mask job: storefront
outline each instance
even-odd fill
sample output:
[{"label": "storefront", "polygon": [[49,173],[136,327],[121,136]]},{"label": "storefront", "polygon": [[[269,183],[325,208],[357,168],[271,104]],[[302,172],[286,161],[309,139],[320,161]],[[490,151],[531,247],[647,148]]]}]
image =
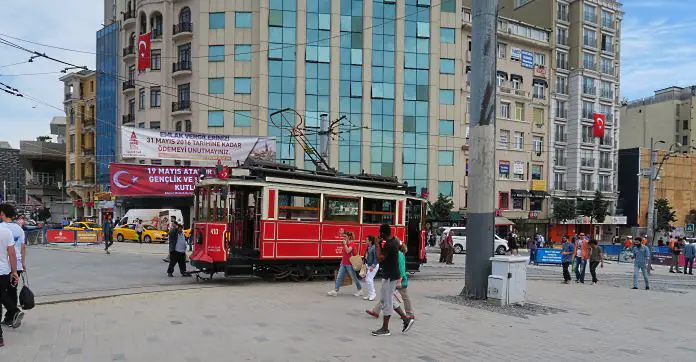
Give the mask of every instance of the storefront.
[{"label": "storefront", "polygon": [[627,216],[607,216],[604,221],[600,223],[591,221],[589,217],[581,216],[562,224],[557,224],[549,226],[549,235],[555,243],[559,243],[564,235],[571,237],[576,234],[581,233],[592,236],[601,243],[610,243],[614,237],[627,222]]}]

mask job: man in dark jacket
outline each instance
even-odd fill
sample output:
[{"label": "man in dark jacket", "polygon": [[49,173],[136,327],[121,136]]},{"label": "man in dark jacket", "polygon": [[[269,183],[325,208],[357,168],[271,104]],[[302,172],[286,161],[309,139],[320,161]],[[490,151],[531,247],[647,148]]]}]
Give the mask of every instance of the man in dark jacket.
[{"label": "man in dark jacket", "polygon": [[169,250],[170,254],[169,259],[170,259],[167,274],[169,277],[173,277],[174,266],[178,264],[182,276],[187,277],[191,275],[186,272],[186,264],[185,260],[186,256],[186,240],[181,226],[178,222],[174,222],[168,236],[169,240]]},{"label": "man in dark jacket", "polygon": [[113,227],[110,216],[106,215],[102,224],[102,230],[104,241],[106,254],[110,254],[109,249],[109,248],[113,243]]}]

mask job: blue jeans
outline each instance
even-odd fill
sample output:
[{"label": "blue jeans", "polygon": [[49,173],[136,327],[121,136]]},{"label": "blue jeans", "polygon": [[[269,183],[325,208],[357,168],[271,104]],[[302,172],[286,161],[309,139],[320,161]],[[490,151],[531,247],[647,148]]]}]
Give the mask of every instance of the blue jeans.
[{"label": "blue jeans", "polygon": [[575,267],[576,281],[578,281],[582,283],[584,283],[585,271],[587,262],[585,259],[584,261],[582,257],[575,257]]},{"label": "blue jeans", "polygon": [[352,265],[341,265],[339,270],[335,284],[335,290],[338,291],[345,277],[345,274],[348,273],[353,281],[354,281],[356,286],[358,290],[361,290],[361,285],[359,279],[358,279],[354,269],[353,269]]},{"label": "blue jeans", "polygon": [[645,283],[645,288],[649,287],[649,283],[648,279],[647,268],[645,264],[634,264],[633,283],[633,287],[637,289],[638,283],[638,275],[639,271],[642,271],[643,276]]}]

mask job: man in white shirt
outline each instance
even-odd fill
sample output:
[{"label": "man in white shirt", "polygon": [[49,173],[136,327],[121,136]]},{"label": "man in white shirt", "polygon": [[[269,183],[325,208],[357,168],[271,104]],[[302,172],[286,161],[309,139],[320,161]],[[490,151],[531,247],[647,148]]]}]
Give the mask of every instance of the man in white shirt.
[{"label": "man in white shirt", "polygon": [[[5,301],[8,296],[7,289],[13,284],[17,284],[19,280],[19,277],[16,270],[17,259],[14,246],[14,239],[11,232],[5,228],[0,228],[0,301]],[[0,347],[4,347],[4,340],[2,336],[2,330],[0,326]]]},{"label": "man in white shirt", "polygon": [[[0,227],[9,230],[12,234],[17,263],[16,264],[17,273],[20,277],[22,273],[26,268],[26,252],[25,233],[21,226],[13,221],[16,216],[16,209],[11,205],[6,203],[0,205]],[[7,310],[2,324],[16,328],[20,326],[24,317],[24,313],[18,307],[18,284],[11,285],[7,289],[7,295],[2,303]]]}]

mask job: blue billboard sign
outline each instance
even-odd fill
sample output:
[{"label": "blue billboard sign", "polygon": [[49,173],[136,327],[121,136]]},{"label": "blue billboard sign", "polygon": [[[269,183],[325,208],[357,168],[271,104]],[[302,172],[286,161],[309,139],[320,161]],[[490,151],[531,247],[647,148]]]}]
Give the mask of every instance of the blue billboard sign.
[{"label": "blue billboard sign", "polygon": [[526,51],[523,50],[521,54],[521,64],[523,67],[533,69],[534,67],[534,57],[532,52]]},{"label": "blue billboard sign", "polygon": [[537,249],[536,256],[536,260],[535,260],[537,264],[562,264],[562,260],[561,249],[543,248],[539,248],[541,249]]}]

